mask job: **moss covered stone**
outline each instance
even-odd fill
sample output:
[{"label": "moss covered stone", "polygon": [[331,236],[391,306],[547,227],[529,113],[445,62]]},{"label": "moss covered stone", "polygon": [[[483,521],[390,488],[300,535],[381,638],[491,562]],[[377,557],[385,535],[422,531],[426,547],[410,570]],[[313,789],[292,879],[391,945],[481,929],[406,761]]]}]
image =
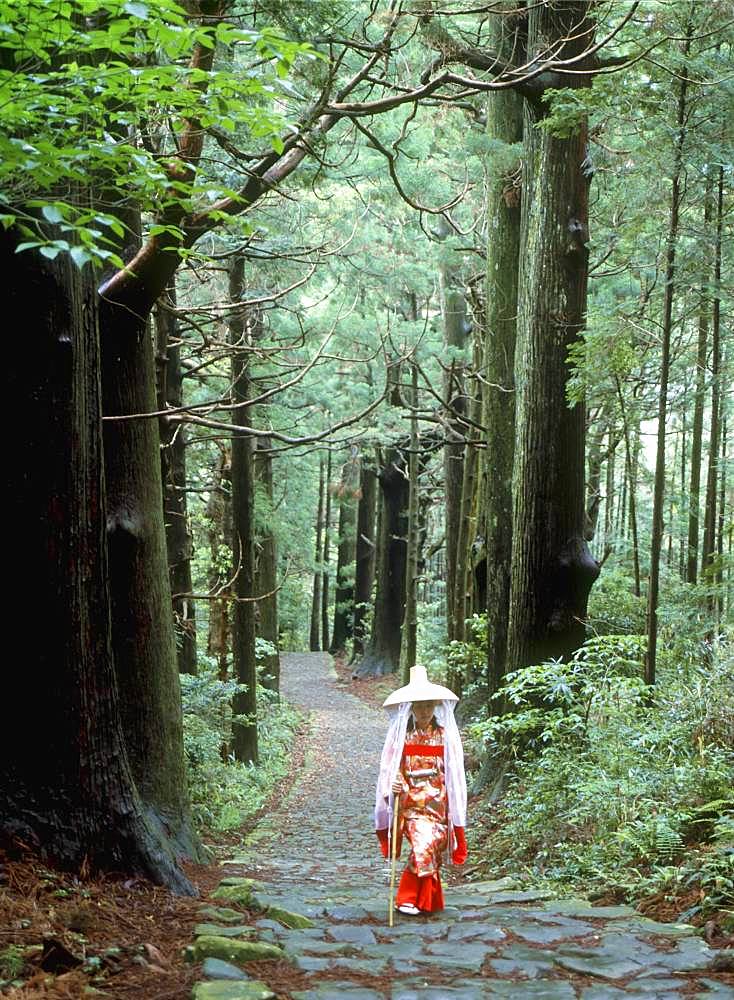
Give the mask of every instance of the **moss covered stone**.
[{"label": "moss covered stone", "polygon": [[254,888],[260,884],[255,880],[241,876],[227,876],[221,880],[219,884],[221,886],[247,886],[251,888]]},{"label": "moss covered stone", "polygon": [[255,884],[252,880],[242,878],[233,883],[221,883],[211,895],[211,899],[221,900],[225,902],[247,906],[251,904],[253,893],[253,889]]},{"label": "moss covered stone", "polygon": [[229,924],[241,922],[243,918],[243,914],[241,911],[226,907],[206,906],[199,911],[202,918],[208,921],[212,922]]},{"label": "moss covered stone", "polygon": [[218,981],[200,982],[195,984],[192,993],[192,1000],[271,1000],[276,996],[263,981],[248,980],[239,982],[225,981]]},{"label": "moss covered stone", "polygon": [[276,920],[281,924],[292,929],[300,929],[313,928],[315,925],[311,919],[301,914],[296,913],[280,907],[269,905],[266,909],[268,916]]},{"label": "moss covered stone", "polygon": [[194,936],[213,936],[237,938],[246,938],[257,937],[258,933],[257,929],[249,925],[237,925],[225,926],[207,922],[198,924],[194,928]]},{"label": "moss covered stone", "polygon": [[191,949],[191,956],[194,961],[201,961],[209,957],[215,958],[240,964],[260,960],[277,960],[285,957],[284,951],[278,946],[262,942],[246,941],[211,935],[204,935],[197,938]]}]

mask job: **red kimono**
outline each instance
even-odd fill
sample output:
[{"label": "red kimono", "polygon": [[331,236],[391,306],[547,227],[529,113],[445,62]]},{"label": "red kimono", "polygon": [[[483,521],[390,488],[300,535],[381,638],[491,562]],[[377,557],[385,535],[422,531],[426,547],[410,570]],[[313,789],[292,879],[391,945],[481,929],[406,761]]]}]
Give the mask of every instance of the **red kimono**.
[{"label": "red kimono", "polygon": [[401,878],[395,904],[413,903],[422,911],[443,910],[444,902],[439,873],[442,855],[448,848],[448,803],[444,769],[443,729],[433,722],[425,731],[415,730],[407,732],[399,774],[403,784],[399,811],[400,833],[407,836],[411,848],[407,866]]}]

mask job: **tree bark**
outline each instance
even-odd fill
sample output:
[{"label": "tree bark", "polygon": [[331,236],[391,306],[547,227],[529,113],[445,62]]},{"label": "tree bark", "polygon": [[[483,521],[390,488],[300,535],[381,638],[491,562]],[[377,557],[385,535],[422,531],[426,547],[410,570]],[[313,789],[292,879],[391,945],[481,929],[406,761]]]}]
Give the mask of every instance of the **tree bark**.
[{"label": "tree bark", "polygon": [[[159,420],[165,529],[179,673],[193,674],[197,673],[197,651],[195,605],[191,598],[184,596],[192,593],[191,559],[192,553],[192,537],[189,527],[186,472],[186,431],[183,425],[173,425],[164,417]],[[157,353],[162,370],[159,380],[158,409],[163,411],[167,406],[180,407],[183,401],[183,383],[176,317],[172,311],[176,304],[176,291],[174,280],[169,286],[166,297],[158,304],[155,317]]]},{"label": "tree bark", "polygon": [[606,482],[606,488],[604,526],[604,554],[611,552],[613,545],[612,537],[614,518],[615,486],[615,460],[618,441],[613,425],[610,421],[608,433],[608,445],[605,474]]},{"label": "tree bark", "polygon": [[[236,761],[258,763],[257,706],[257,676],[254,586],[254,450],[252,434],[234,433],[232,439],[232,530],[235,603],[232,618],[232,640],[234,676],[244,690],[234,695],[232,708],[234,714],[232,746]],[[246,403],[251,396],[247,349],[249,341],[243,311],[232,311],[229,316],[232,375],[232,404]],[[229,299],[231,303],[241,301],[244,291],[244,258],[236,257],[231,262],[229,280]],[[232,426],[249,426],[250,406],[240,406],[232,411]]]},{"label": "tree bark", "polygon": [[[714,257],[712,328],[711,373],[711,407],[706,494],[704,512],[704,526],[701,559],[701,575],[711,581],[711,567],[716,555],[717,487],[717,472],[720,438],[721,402],[721,346],[720,323],[722,230],[723,226],[723,167],[720,166],[717,187],[716,214],[716,231]],[[708,600],[709,611],[714,611],[713,590]]]},{"label": "tree bark", "polygon": [[[488,624],[487,666],[489,707],[500,709],[492,699],[502,685],[506,667],[512,543],[512,474],[515,439],[515,383],[514,374],[518,300],[518,278],[521,212],[518,162],[496,172],[488,185],[488,232],[487,251],[486,330],[484,350],[483,423],[486,429],[486,449],[484,457],[485,494],[483,500],[487,558],[486,581],[486,601]],[[511,146],[523,140],[523,101],[518,94],[510,90],[491,94],[487,108],[487,131],[489,138]],[[522,61],[526,40],[518,35],[520,20],[513,23],[505,14],[493,14],[493,30],[496,40],[507,56],[515,50]]]},{"label": "tree bark", "polygon": [[319,490],[315,529],[315,551],[313,585],[311,607],[309,647],[311,651],[320,651],[322,647],[320,638],[321,626],[321,601],[323,584],[321,564],[322,558],[322,535],[324,524],[325,478],[324,463],[323,456],[319,461]]},{"label": "tree bark", "polygon": [[321,610],[322,648],[327,651],[329,647],[329,599],[330,577],[329,571],[330,549],[331,509],[331,479],[332,461],[331,454],[329,450],[327,459],[325,487],[324,532],[322,572],[322,587]]},{"label": "tree bark", "polygon": [[[52,261],[32,252],[14,253],[19,238],[11,231],[0,234],[0,257],[10,315],[23,317],[23,334],[9,340],[5,356],[12,412],[25,414],[21,428],[7,441],[8,497],[11,523],[23,547],[6,607],[14,622],[27,618],[29,594],[43,615],[30,643],[25,638],[17,654],[22,665],[6,677],[7,716],[0,735],[0,834],[33,846],[54,862],[74,870],[84,866],[146,876],[179,892],[194,892],[175,860],[179,847],[160,819],[160,812],[145,805],[137,794],[126,748],[111,637],[111,617],[105,525],[106,503],[101,424],[100,349],[97,294],[92,271],[78,271],[65,254]],[[37,733],[42,734],[43,754],[31,745]]]},{"label": "tree bark", "polygon": [[[537,127],[543,116],[543,105],[526,100],[527,171],[523,190],[523,241],[516,362],[517,432],[513,477],[514,510],[507,665],[513,669],[555,657],[569,657],[583,641],[588,595],[599,569],[584,539],[584,454],[585,416],[582,402],[569,406],[566,394],[569,348],[581,337],[585,319],[588,264],[588,171],[586,125],[569,138],[559,138]],[[562,5],[537,4],[529,10],[528,56],[550,45],[558,45],[566,58],[580,54],[591,41],[593,33],[586,2],[569,2]]]},{"label": "tree bark", "polygon": [[[686,128],[688,78],[684,75],[679,80],[677,105],[676,136],[674,145],[669,224],[666,245],[665,280],[662,325],[662,345],[659,396],[656,461],[655,470],[650,565],[647,613],[647,646],[644,668],[645,682],[651,686],[655,683],[658,633],[657,620],[661,551],[663,532],[663,514],[665,483],[665,459],[666,429],[673,303],[675,292],[675,274],[681,195],[681,179]],[[689,25],[683,47],[684,57],[689,53],[693,27]]]},{"label": "tree bark", "polygon": [[[446,441],[444,445],[444,497],[446,549],[447,636],[450,641],[456,637],[457,624],[454,617],[458,581],[456,567],[460,526],[464,452],[464,425],[459,421],[466,409],[464,382],[466,364],[458,355],[465,349],[467,328],[466,303],[462,290],[458,286],[459,278],[458,267],[443,260],[439,270],[441,303],[444,332],[444,342],[450,357],[449,364],[443,375],[443,394],[446,406]],[[451,233],[447,224],[442,218],[440,224],[440,239],[444,239]]]},{"label": "tree bark", "polygon": [[726,527],[726,500],[727,478],[727,414],[725,410],[722,419],[721,444],[721,464],[717,528],[717,541],[716,545],[717,559],[717,568],[715,578],[717,590],[715,598],[715,611],[717,627],[720,627],[724,606],[724,595],[723,591],[724,575],[724,538]]},{"label": "tree bark", "polygon": [[354,568],[356,549],[357,497],[359,480],[358,463],[354,453],[344,466],[339,489],[339,522],[333,627],[332,638],[329,650],[332,655],[343,654],[353,631],[354,615]]},{"label": "tree bark", "polygon": [[353,662],[364,654],[365,645],[368,637],[366,633],[368,615],[371,602],[375,571],[375,539],[376,517],[377,475],[371,459],[362,458],[360,472],[360,497],[358,506],[355,581],[355,607],[354,611]]},{"label": "tree bark", "polygon": [[402,618],[405,597],[407,516],[409,488],[403,453],[391,448],[385,455],[378,477],[382,504],[378,538],[376,579],[377,587],[372,629],[366,655],[355,671],[356,676],[377,676],[398,671],[400,663]]},{"label": "tree bark", "polygon": [[586,512],[586,540],[590,542],[595,538],[601,505],[601,475],[604,458],[603,449],[603,443],[607,433],[606,424],[600,415],[598,427],[587,450]]},{"label": "tree bark", "polygon": [[182,855],[198,856],[199,847],[191,825],[183,747],[182,717],[164,525],[159,434],[157,420],[115,418],[156,411],[156,379],[153,340],[146,321],[111,296],[100,296],[101,370],[104,416],[104,448],[107,491],[107,520],[113,649],[120,693],[123,727],[135,781],[142,798],[172,833]]},{"label": "tree bark", "polygon": [[411,419],[410,452],[408,462],[408,497],[406,555],[405,597],[401,639],[401,661],[403,684],[409,683],[411,668],[416,665],[417,645],[417,594],[419,547],[419,444],[417,415],[418,397],[417,367],[414,363],[411,367]]},{"label": "tree bark", "polygon": [[[454,604],[455,639],[462,643],[466,637],[466,620],[471,613],[473,605],[475,575],[472,554],[477,535],[477,475],[478,455],[477,440],[478,432],[475,426],[465,428],[466,439],[460,507],[459,532],[457,540],[456,573]],[[474,424],[478,424],[481,417],[481,404],[478,386],[475,379],[467,380],[467,389],[473,385],[473,390],[469,398],[469,415]],[[450,687],[459,695],[462,690],[464,677],[450,675]],[[479,360],[475,353],[475,363]]]},{"label": "tree bark", "polygon": [[257,553],[255,583],[255,591],[259,599],[257,603],[257,635],[271,644],[275,651],[261,657],[260,668],[263,687],[278,693],[280,682],[279,632],[277,581],[277,557],[276,540],[273,525],[273,472],[270,437],[258,437],[255,449],[255,481],[261,485],[262,510],[258,511]]},{"label": "tree bark", "polygon": [[209,575],[208,582],[210,593],[222,594],[209,602],[209,620],[207,653],[218,660],[220,680],[228,679],[228,664],[227,659],[230,647],[230,627],[229,616],[230,594],[228,584],[232,574],[231,559],[232,544],[231,533],[231,451],[229,444],[221,449],[218,463],[214,470],[206,512],[209,549]]}]

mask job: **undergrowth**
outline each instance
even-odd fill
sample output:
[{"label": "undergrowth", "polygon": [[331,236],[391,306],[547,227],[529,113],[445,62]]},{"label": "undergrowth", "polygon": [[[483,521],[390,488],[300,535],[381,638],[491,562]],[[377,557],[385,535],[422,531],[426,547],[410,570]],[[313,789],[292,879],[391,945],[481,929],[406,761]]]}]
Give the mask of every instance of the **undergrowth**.
[{"label": "undergrowth", "polygon": [[200,830],[228,831],[246,824],[263,806],[276,784],[288,774],[294,736],[301,720],[299,713],[287,703],[278,700],[273,692],[257,685],[259,761],[257,765],[235,762],[228,748],[232,722],[231,699],[239,688],[235,681],[219,681],[215,663],[205,656],[200,662],[198,676],[181,675],[184,721],[184,744],[194,820]]},{"label": "undergrowth", "polygon": [[[485,707],[467,728],[468,758],[510,763],[505,787],[499,800],[480,804],[474,815],[487,834],[474,840],[478,854],[495,874],[524,874],[555,889],[636,902],[658,893],[673,903],[679,918],[699,923],[713,913],[730,930],[734,930],[734,657],[722,641],[714,649],[691,630],[678,628],[676,635],[662,633],[658,680],[652,694],[642,681],[644,637],[634,634],[600,634],[590,637],[569,663],[550,662],[511,673],[501,694],[504,714],[491,718]],[[471,624],[474,642],[454,651],[456,661],[481,666],[486,625],[480,617]],[[628,601],[613,624],[638,624],[637,608]],[[475,673],[475,689],[481,690],[482,678]]]}]

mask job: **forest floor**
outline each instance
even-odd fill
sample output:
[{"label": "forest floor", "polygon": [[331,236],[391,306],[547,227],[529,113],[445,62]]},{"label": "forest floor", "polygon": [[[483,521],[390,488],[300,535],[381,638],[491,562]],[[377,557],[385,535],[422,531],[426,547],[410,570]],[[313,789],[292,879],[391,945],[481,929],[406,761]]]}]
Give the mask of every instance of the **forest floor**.
[{"label": "forest floor", "polygon": [[[530,886],[489,880],[473,866],[447,871],[446,912],[430,919],[397,916],[395,928],[387,928],[387,872],[371,827],[375,772],[386,725],[380,706],[396,679],[353,680],[347,664],[332,665],[326,654],[289,654],[283,658],[283,695],[309,715],[309,729],[293,749],[291,774],[253,826],[211,844],[215,862],[186,868],[201,897],[180,898],[135,879],[83,880],[64,875],[26,857],[0,856],[0,979],[5,978],[23,947],[37,947],[25,985],[3,992],[14,1000],[73,998],[96,994],[121,1000],[188,1000],[194,987],[198,997],[247,997],[247,981],[231,980],[228,993],[214,982],[238,971],[229,963],[201,962],[212,934],[231,941],[251,937],[285,951],[274,959],[240,963],[248,975],[268,986],[248,995],[291,1000],[466,1000],[497,996],[554,1000],[612,1000],[617,996],[734,998],[733,952],[712,950],[689,930],[659,923],[627,907],[592,907],[583,900],[557,900]],[[282,910],[305,916],[308,927],[288,929]],[[196,940],[195,962],[183,961],[184,951]],[[241,928],[226,926],[236,916]]]}]

